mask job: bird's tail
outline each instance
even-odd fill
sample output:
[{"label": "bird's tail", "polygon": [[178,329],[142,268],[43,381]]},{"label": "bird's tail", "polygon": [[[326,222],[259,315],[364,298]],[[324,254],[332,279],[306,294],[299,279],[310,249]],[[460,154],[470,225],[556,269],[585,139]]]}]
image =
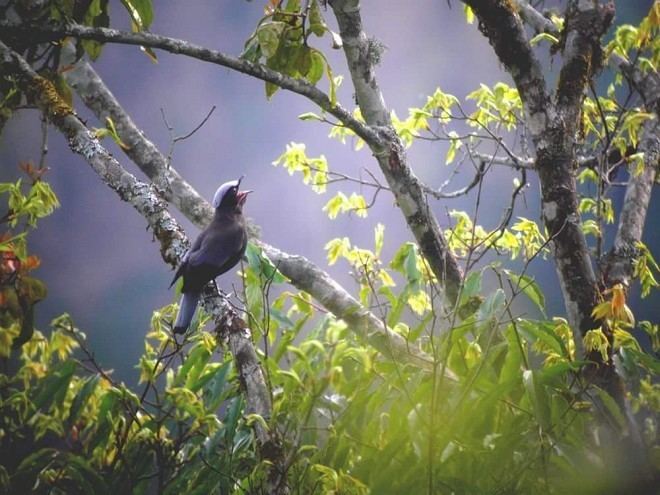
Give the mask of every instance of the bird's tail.
[{"label": "bird's tail", "polygon": [[182,294],[179,307],[179,311],[174,326],[174,334],[180,334],[185,333],[193,318],[197,305],[200,296],[200,292],[187,292]]}]

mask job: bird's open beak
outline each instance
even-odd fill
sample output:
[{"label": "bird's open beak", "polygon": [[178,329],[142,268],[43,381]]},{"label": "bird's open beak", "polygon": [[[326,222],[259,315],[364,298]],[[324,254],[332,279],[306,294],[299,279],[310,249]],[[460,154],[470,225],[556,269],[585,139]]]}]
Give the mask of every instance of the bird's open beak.
[{"label": "bird's open beak", "polygon": [[242,206],[246,200],[249,193],[254,192],[251,190],[246,190],[242,191],[237,192],[237,199],[238,205]]}]

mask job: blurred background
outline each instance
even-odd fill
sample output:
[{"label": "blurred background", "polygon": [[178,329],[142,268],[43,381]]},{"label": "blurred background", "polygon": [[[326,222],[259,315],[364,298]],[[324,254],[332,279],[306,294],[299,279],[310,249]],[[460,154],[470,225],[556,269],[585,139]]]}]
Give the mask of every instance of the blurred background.
[{"label": "blurred background", "polygon": [[[354,286],[343,262],[328,268],[323,247],[332,237],[349,236],[355,245],[373,248],[373,229],[378,222],[386,225],[384,260],[388,261],[402,242],[413,239],[389,193],[381,193],[366,219],[347,214],[330,221],[321,209],[337,190],[363,192],[369,202],[372,192],[344,182],[329,187],[325,195],[317,195],[297,177],[271,165],[291,141],[306,143],[308,156],[326,155],[331,170],[358,176],[368,169],[381,178],[371,153],[328,138],[328,124],[299,121],[297,115],[318,109],[302,97],[281,90],[267,102],[263,82],[217,66],[161,52],[155,65],[136,46],[106,45],[94,67],[142,131],[166,154],[172,139],[160,113],[162,108],[176,135],[184,135],[196,127],[215,104],[217,110],[200,130],[174,147],[172,164],[204,197],[211,198],[219,184],[245,174],[244,186],[254,190],[244,211],[262,228],[262,239],[288,252],[306,255],[351,290]],[[175,294],[167,289],[173,273],[164,265],[144,219],[110,190],[81,158],[72,154],[61,136],[51,128],[47,163],[51,169],[47,177],[63,205],[30,236],[30,251],[43,259],[35,275],[46,282],[50,296],[37,307],[37,327],[46,331],[50,320],[66,310],[85,333],[102,366],[115,369],[115,376],[134,384],[138,377],[135,368],[153,310],[172,301]],[[364,29],[386,46],[377,74],[387,105],[403,119],[409,107],[422,106],[437,87],[462,99],[482,83],[511,82],[476,26],[466,24],[462,4],[456,1],[420,0],[413,2],[362,2]],[[263,14],[264,1],[213,0],[189,2],[154,0],[155,18],[151,32],[184,39],[237,56]],[[20,161],[40,161],[40,118],[35,110],[21,110],[0,134],[0,182],[19,178]],[[486,176],[479,222],[487,228],[496,227],[509,201],[514,173],[502,167]],[[444,164],[446,144],[417,142],[408,152],[413,171],[426,183],[437,188],[453,171]],[[537,258],[530,271],[546,291],[548,316],[564,314],[556,273],[551,263]],[[346,76],[337,98],[345,108],[354,108],[353,93],[342,51],[331,49],[328,37],[311,41],[327,55],[334,73]],[[653,0],[618,1],[616,23],[637,23],[648,12]],[[537,175],[529,173],[530,186],[514,214],[539,221]],[[443,227],[449,226],[447,212],[453,208],[473,213],[474,199],[472,195],[432,204]],[[656,220],[660,207],[657,194],[648,214],[645,242],[659,255],[660,235]],[[631,305],[638,319],[657,319],[660,300],[657,294],[641,302],[636,291]],[[110,0],[112,26],[130,30],[129,18],[118,0]],[[109,138],[105,142],[122,165],[142,179],[143,175]],[[229,292],[241,282],[233,272],[220,278],[220,287]],[[446,190],[461,188],[472,179],[471,169],[466,168]],[[104,127],[78,101],[74,105],[89,126]],[[172,208],[192,239],[199,231]],[[617,209],[624,195],[621,189],[614,198]],[[325,20],[337,31],[330,11]],[[557,64],[547,63],[549,70],[558,70]],[[600,84],[607,87],[606,73]]]}]

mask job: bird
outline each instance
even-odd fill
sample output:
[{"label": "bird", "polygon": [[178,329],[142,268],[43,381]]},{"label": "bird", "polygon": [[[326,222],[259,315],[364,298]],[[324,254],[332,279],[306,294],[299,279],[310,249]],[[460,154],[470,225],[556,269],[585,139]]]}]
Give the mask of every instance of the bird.
[{"label": "bird", "polygon": [[169,287],[173,286],[179,278],[183,278],[182,291],[178,314],[173,327],[174,334],[184,334],[188,328],[195,312],[202,291],[206,284],[220,275],[232,269],[243,258],[247,245],[248,238],[245,219],[241,210],[251,190],[238,190],[243,176],[238,179],[222,184],[215,193],[212,204],[215,209],[214,217],[210,224],[201,232],[183,258]]}]

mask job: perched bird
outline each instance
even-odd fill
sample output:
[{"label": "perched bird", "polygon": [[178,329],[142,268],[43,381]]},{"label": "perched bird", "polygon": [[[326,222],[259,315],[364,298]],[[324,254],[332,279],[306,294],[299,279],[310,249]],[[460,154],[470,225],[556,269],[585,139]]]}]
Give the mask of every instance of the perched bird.
[{"label": "perched bird", "polygon": [[224,183],[217,190],[213,198],[214,218],[207,228],[200,233],[189,251],[185,254],[170,286],[170,289],[179,278],[183,277],[182,295],[178,314],[174,326],[174,333],[185,333],[194,315],[203,288],[211,280],[233,268],[243,257],[247,244],[247,231],[242,209],[250,190],[238,191],[242,177],[237,180]]}]

